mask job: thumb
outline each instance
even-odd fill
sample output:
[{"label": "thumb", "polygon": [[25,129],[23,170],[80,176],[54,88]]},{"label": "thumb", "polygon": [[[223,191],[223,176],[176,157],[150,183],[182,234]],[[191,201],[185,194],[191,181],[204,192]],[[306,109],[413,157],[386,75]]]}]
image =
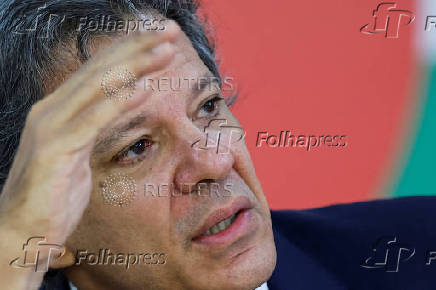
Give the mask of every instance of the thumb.
[{"label": "thumb", "polygon": [[74,265],[75,263],[75,257],[72,251],[67,248],[64,245],[61,255],[58,257],[54,257],[50,263],[50,268],[55,269],[66,268]]}]

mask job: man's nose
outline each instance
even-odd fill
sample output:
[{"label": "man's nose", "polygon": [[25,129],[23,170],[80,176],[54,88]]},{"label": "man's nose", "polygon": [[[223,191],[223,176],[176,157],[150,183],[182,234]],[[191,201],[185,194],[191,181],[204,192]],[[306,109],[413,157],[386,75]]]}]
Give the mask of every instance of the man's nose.
[{"label": "man's nose", "polygon": [[[198,129],[193,123],[184,125],[184,134],[178,133],[176,150],[180,153],[179,163],[175,175],[175,183],[180,191],[184,194],[191,187],[186,185],[194,185],[205,180],[209,182],[225,179],[229,173],[235,162],[233,154],[231,150],[224,150],[224,153],[216,148],[221,145],[216,138],[211,137],[211,132],[206,133]],[[199,146],[199,144],[207,144],[207,146]]]}]

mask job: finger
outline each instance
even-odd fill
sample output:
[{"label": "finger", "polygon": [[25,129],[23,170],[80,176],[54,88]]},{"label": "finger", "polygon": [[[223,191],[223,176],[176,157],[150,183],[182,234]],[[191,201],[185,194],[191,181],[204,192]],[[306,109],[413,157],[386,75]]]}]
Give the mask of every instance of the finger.
[{"label": "finger", "polygon": [[[166,30],[161,32],[138,32],[128,37],[118,39],[115,43],[98,54],[86,64],[81,67],[68,81],[56,90],[56,92],[48,96],[43,101],[47,107],[53,104],[65,102],[65,107],[68,111],[68,108],[74,109],[74,106],[70,106],[69,102],[77,102],[86,101],[87,98],[91,98],[96,96],[92,94],[95,90],[90,91],[91,94],[79,95],[76,92],[77,89],[84,86],[84,82],[88,86],[88,81],[98,74],[102,75],[103,73],[122,61],[139,54],[149,51],[160,44],[166,42],[172,42],[176,39],[180,32],[178,25],[173,22],[169,22]],[[96,90],[100,85],[100,83],[94,83]],[[72,94],[76,98],[70,98]]]},{"label": "finger", "polygon": [[159,32],[139,32],[129,38],[122,38],[117,40],[116,44],[112,45],[104,51],[102,53],[100,57],[96,58],[95,63],[95,67],[99,70],[105,70],[124,60],[128,57],[152,49],[160,44],[167,42],[174,42],[180,34],[180,27],[172,21],[165,31]]},{"label": "finger", "polygon": [[64,247],[63,249],[64,253],[59,257],[54,257],[50,262],[50,268],[55,269],[57,269],[69,267],[75,264],[75,257],[73,253],[68,248]]},{"label": "finger", "polygon": [[[99,101],[95,97],[88,106],[80,110],[78,114],[74,116],[63,125],[59,131],[52,135],[57,137],[56,140],[62,140],[63,144],[62,148],[57,148],[64,151],[67,144],[69,150],[79,150],[85,148],[92,148],[91,144],[93,143],[101,130],[109,126],[110,123],[125,112],[136,108],[145,101],[150,92],[145,91],[137,91],[132,97],[125,99],[109,99],[101,96]],[[137,64],[141,62],[140,58],[135,61],[133,60],[125,65],[133,70],[138,70],[144,73],[157,67],[162,66],[170,61],[174,51],[168,46],[168,50],[164,49],[160,50],[161,55],[160,60],[153,64],[147,69]],[[144,60],[151,59],[147,56],[143,56]]]},{"label": "finger", "polygon": [[[138,81],[144,75],[158,70],[163,68],[170,63],[174,56],[174,49],[171,44],[165,43],[160,46],[154,51],[130,58],[127,62],[120,64],[113,72],[109,71],[114,79],[108,80],[105,84],[100,80],[103,78],[97,75],[85,85],[76,91],[76,95],[92,94],[97,96],[78,102],[70,102],[69,107],[69,112],[64,114],[60,122],[65,123],[70,123],[77,119],[84,120],[95,119],[87,114],[83,114],[83,112],[90,109],[96,111],[106,112],[104,118],[99,119],[99,122],[89,122],[86,127],[93,126],[97,129],[106,124],[106,117],[110,119],[116,117],[116,114],[123,112],[137,106],[142,101],[140,96],[142,92],[137,91],[142,89]],[[109,114],[110,110],[109,107],[113,107],[115,115]],[[55,109],[63,110],[63,103]],[[94,105],[102,107],[101,109],[93,109]]]}]

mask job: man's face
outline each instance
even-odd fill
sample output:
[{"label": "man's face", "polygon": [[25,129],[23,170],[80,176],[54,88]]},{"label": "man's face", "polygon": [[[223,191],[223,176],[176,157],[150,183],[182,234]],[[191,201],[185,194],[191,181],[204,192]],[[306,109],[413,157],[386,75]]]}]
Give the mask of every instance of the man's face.
[{"label": "man's face", "polygon": [[[182,34],[174,44],[176,53],[171,65],[139,81],[135,94],[141,94],[145,100],[141,105],[114,122],[99,135],[91,161],[93,180],[93,190],[90,203],[77,229],[69,239],[67,245],[77,256],[80,265],[67,269],[67,276],[80,288],[111,289],[252,289],[268,278],[274,269],[276,255],[271,226],[269,209],[245,144],[240,138],[239,124],[220,96],[220,89],[215,83],[206,84],[213,79],[211,73],[201,60],[186,36]],[[94,258],[84,258],[91,253],[102,255],[105,248],[114,254],[131,254],[129,269],[121,258],[114,266],[112,260],[107,260],[109,265],[90,265]],[[119,199],[119,194],[129,194],[133,183],[136,188],[135,198],[128,205]],[[216,119],[226,120],[225,126],[235,126],[235,129],[221,127]],[[206,141],[205,127],[212,121],[207,131],[209,136]],[[218,143],[217,136],[221,136],[218,149],[212,145]],[[113,201],[105,202],[104,197],[112,197]]]}]

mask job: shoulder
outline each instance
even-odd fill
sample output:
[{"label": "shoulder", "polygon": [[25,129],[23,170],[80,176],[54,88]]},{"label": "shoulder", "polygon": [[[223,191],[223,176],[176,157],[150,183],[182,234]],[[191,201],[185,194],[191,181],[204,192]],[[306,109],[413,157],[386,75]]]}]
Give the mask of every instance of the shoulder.
[{"label": "shoulder", "polygon": [[[272,219],[279,223],[283,221],[297,219],[302,221],[321,220],[341,220],[346,223],[347,221],[342,219],[346,218],[350,219],[348,222],[358,220],[362,222],[376,220],[380,222],[386,221],[399,220],[403,222],[415,222],[415,220],[410,220],[412,216],[425,218],[436,217],[436,197],[426,196],[415,196],[413,197],[408,197],[376,200],[367,202],[359,202],[347,204],[341,204],[320,208],[304,210],[293,210],[271,211]],[[382,216],[384,220],[379,220]]]},{"label": "shoulder", "polygon": [[44,276],[44,278],[39,290],[69,290],[72,288],[70,288],[68,280],[61,271],[57,270],[49,270]]},{"label": "shoulder", "polygon": [[[429,289],[431,282],[431,275],[436,269],[436,253],[433,265],[427,265],[430,251],[436,250],[436,207],[436,197],[408,197],[337,205],[316,209],[275,211],[271,211],[274,235],[278,255],[277,266],[272,278],[272,284],[281,284],[291,277],[305,285],[320,283],[331,285],[322,289],[418,289]],[[297,269],[298,275],[293,275],[292,268]],[[303,286],[295,289],[312,289],[309,287]]]}]

